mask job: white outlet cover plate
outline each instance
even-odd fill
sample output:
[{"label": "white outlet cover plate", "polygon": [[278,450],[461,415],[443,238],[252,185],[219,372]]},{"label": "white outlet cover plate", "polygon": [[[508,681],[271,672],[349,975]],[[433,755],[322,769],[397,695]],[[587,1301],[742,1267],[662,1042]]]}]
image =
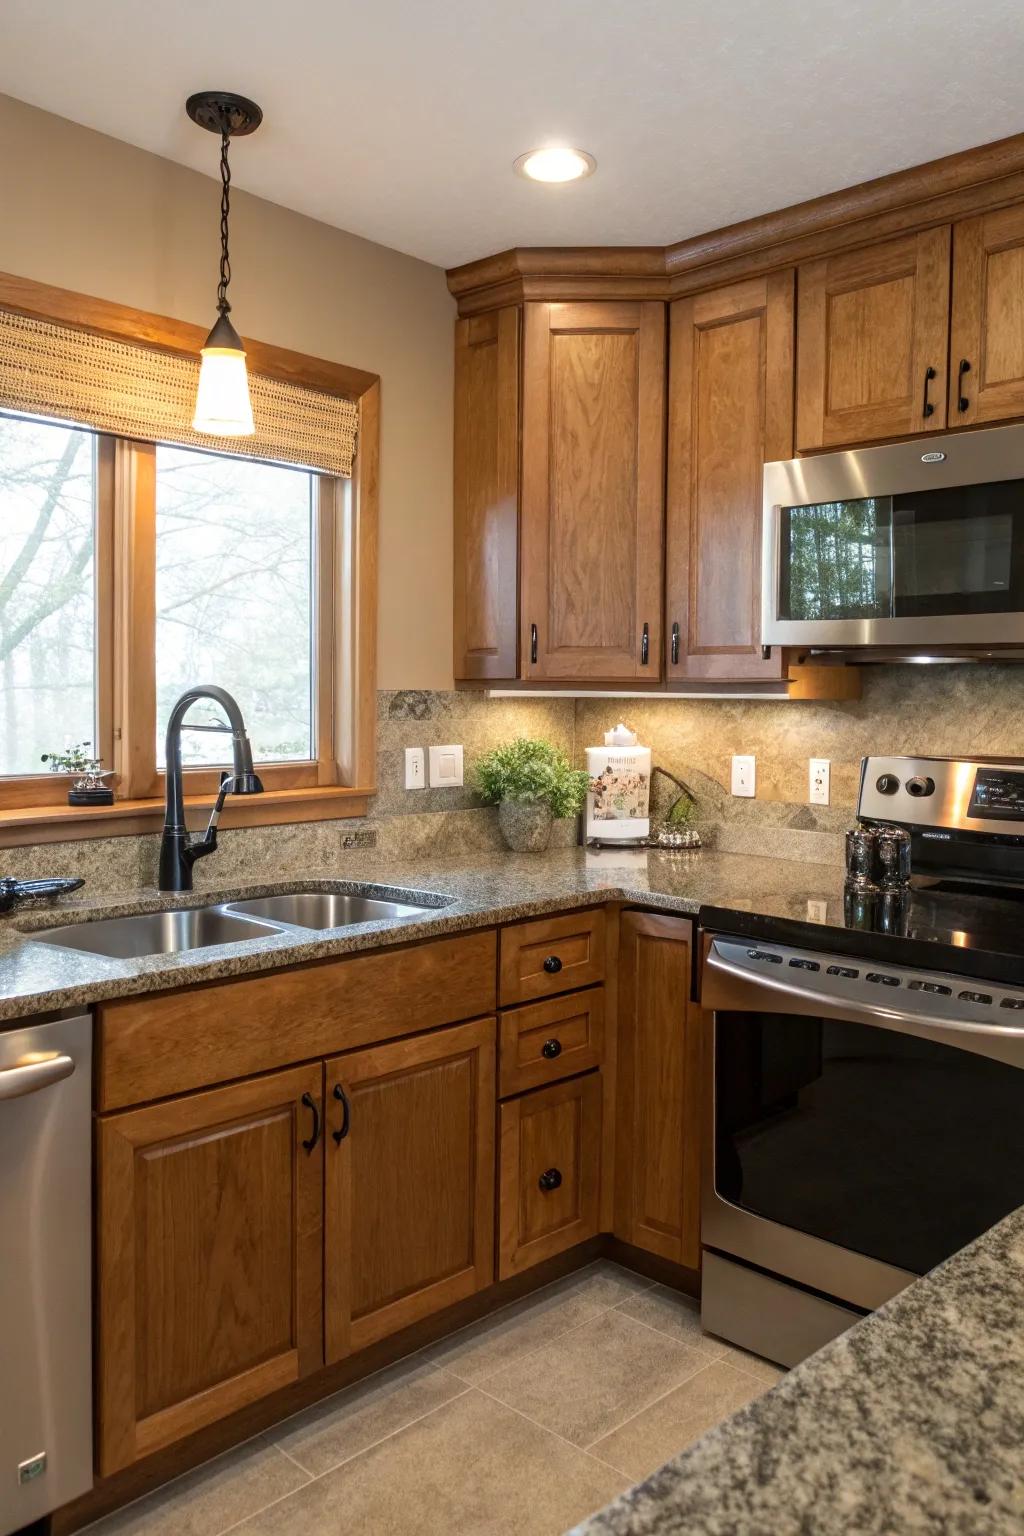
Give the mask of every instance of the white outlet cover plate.
[{"label": "white outlet cover plate", "polygon": [[426,788],[426,781],[424,751],[422,747],[406,747],[405,752],[405,788],[409,790],[414,789],[418,790]]},{"label": "white outlet cover plate", "polygon": [[754,756],[742,755],[733,755],[732,760],[731,785],[731,792],[733,796],[744,797],[754,797],[756,786],[756,769]]},{"label": "white outlet cover plate", "polygon": [[830,797],[830,760],[811,758],[809,762],[809,804],[829,805]]},{"label": "white outlet cover plate", "polygon": [[431,787],[461,787],[464,783],[463,760],[463,745],[458,745],[429,746],[429,767]]}]

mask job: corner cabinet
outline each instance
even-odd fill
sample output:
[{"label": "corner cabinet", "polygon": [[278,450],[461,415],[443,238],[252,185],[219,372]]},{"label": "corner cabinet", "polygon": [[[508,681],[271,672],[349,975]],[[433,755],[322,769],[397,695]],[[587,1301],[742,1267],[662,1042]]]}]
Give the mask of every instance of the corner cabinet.
[{"label": "corner cabinet", "polygon": [[665,306],[658,301],[568,304],[531,303],[458,322],[456,334],[455,459],[455,677],[461,681],[504,679],[583,681],[659,681],[661,669],[665,339]]},{"label": "corner cabinet", "polygon": [[762,485],[764,462],[793,456],[794,276],[789,270],[678,301],[671,305],[669,393],[665,669],[669,682],[688,679],[775,679],[785,675],[783,653],[778,647],[763,657],[760,634]]}]

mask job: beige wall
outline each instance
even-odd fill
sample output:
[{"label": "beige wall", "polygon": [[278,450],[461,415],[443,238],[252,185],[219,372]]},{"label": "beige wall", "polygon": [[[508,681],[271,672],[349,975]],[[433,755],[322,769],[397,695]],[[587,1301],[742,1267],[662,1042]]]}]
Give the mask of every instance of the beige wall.
[{"label": "beige wall", "polygon": [[[232,204],[233,305],[239,328],[260,340],[378,372],[382,379],[382,524],[381,528],[379,686],[386,689],[451,687],[452,405],[452,327],[455,311],[440,269],[237,191]],[[218,194],[214,182],[183,167],[0,95],[0,270],[207,326],[215,318]],[[256,139],[241,153],[259,153]],[[215,144],[211,138],[211,170],[215,169]]]}]

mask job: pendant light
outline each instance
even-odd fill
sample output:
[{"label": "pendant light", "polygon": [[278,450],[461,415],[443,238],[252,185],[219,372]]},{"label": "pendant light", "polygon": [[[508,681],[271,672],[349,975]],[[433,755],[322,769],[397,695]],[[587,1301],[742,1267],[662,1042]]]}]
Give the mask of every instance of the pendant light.
[{"label": "pendant light", "polygon": [[194,94],[186,101],[186,113],[198,125],[221,136],[220,168],[222,184],[220,231],[221,249],[217,303],[218,318],[201,350],[201,365],[192,427],[196,432],[223,437],[252,435],[255,431],[250,399],[244,345],[229,317],[230,305],[226,296],[231,274],[229,251],[230,181],[229,144],[231,137],[251,134],[262,123],[262,110],[251,100],[229,92],[213,91]]}]

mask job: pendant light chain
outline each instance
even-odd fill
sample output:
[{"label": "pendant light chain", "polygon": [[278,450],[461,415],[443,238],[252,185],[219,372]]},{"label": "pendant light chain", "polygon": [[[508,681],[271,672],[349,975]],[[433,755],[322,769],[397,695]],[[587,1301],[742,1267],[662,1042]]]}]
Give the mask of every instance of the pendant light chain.
[{"label": "pendant light chain", "polygon": [[220,229],[221,239],[220,274],[217,305],[219,313],[223,315],[227,314],[231,307],[227,297],[227,290],[231,277],[231,270],[229,252],[229,224],[230,202],[229,131],[225,128],[222,132],[220,165],[222,188]]}]

